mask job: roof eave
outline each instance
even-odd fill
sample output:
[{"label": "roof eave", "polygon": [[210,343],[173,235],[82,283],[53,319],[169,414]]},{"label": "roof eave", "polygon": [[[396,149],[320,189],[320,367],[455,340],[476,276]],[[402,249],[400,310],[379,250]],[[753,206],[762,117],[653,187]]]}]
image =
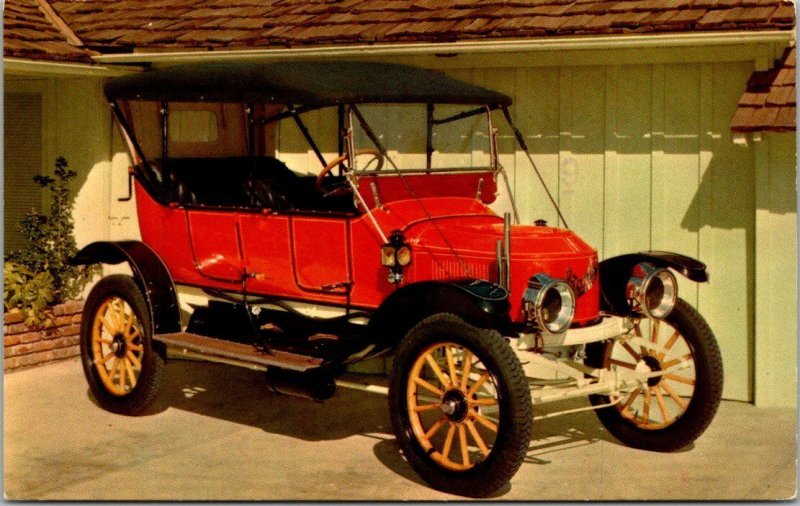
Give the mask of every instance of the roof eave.
[{"label": "roof eave", "polygon": [[340,45],[286,48],[236,49],[143,52],[123,53],[93,56],[94,61],[101,63],[169,63],[178,61],[185,62],[201,60],[256,59],[262,60],[291,58],[295,59],[328,57],[333,58],[351,58],[369,56],[385,56],[442,53],[463,53],[467,54],[528,51],[598,49],[621,49],[628,48],[738,45],[745,43],[789,43],[794,40],[795,30],[770,30],[766,31],[717,31],[658,34],[563,37],[549,37],[518,39],[476,40],[451,42],[367,44],[344,46]]},{"label": "roof eave", "polygon": [[6,75],[46,75],[51,76],[55,75],[68,76],[95,76],[102,77],[119,76],[141,71],[141,67],[121,66],[107,66],[94,63],[87,63],[47,60],[40,60],[7,57],[3,59],[3,70]]}]

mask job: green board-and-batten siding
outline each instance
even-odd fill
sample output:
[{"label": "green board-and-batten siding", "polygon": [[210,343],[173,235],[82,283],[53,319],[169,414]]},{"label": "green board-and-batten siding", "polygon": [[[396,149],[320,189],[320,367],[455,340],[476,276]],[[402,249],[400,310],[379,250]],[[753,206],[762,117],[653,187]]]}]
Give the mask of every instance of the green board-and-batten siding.
[{"label": "green board-and-batten siding", "polygon": [[[554,51],[507,55],[463,55],[453,58],[411,57],[394,60],[444,70],[456,77],[501,90],[516,99],[511,112],[524,133],[541,173],[558,199],[569,225],[597,248],[602,258],[643,249],[669,249],[700,258],[710,266],[711,282],[703,286],[681,281],[681,295],[700,308],[718,336],[725,364],[725,398],[754,401],[761,405],[792,405],[796,403],[796,247],[795,134],[769,133],[744,145],[735,143],[728,124],[751,71],[758,65],[765,68],[781,48],[742,45],[728,48],[676,48],[609,51]],[[7,79],[7,90],[21,92],[41,90],[45,101],[45,161],[62,153],[81,174],[76,203],[76,235],[80,244],[100,239],[137,238],[135,203],[116,201],[126,193],[128,161],[118,136],[112,134],[109,112],[101,94],[102,79],[21,76],[15,84]],[[511,177],[523,223],[542,217],[556,224],[556,214],[499,116],[501,161]],[[296,131],[281,130],[280,156],[293,170],[318,170],[319,163]],[[424,162],[424,150],[413,148],[424,142],[424,131],[395,114],[385,120],[408,148],[408,156]],[[336,151],[336,125],[321,113],[308,114],[307,123],[313,135],[327,137],[319,144],[328,157]],[[476,151],[472,157],[485,163],[485,153]]]},{"label": "green board-and-batten siding", "polygon": [[[781,187],[794,188],[794,178],[787,170],[774,167],[775,163],[792,164],[794,159],[793,134],[770,134],[782,140],[758,176],[756,152],[767,148],[769,134],[760,142],[735,142],[729,124],[748,79],[755,67],[755,59],[699,50],[678,55],[651,52],[651,64],[645,50],[629,65],[610,64],[613,55],[601,55],[592,63],[586,56],[576,65],[562,57],[544,58],[544,65],[537,66],[533,57],[474,58],[465,69],[455,61],[409,61],[437,66],[455,77],[502,91],[514,98],[513,118],[524,134],[540,172],[557,199],[568,225],[597,248],[601,258],[642,250],[671,250],[697,258],[708,264],[711,282],[700,285],[681,279],[680,296],[699,308],[714,330],[722,350],[725,369],[725,399],[754,401],[757,376],[777,394],[759,394],[765,404],[774,404],[778,398],[794,399],[796,312],[794,225],[796,214],[784,211],[773,217],[776,198],[782,208],[795,207]],[[522,152],[517,149],[511,133],[498,114],[500,161],[509,173],[523,224],[543,217],[551,224],[557,223],[557,215]],[[766,257],[764,272],[784,271],[781,310],[769,304],[756,305],[756,254]],[[319,162],[304,147],[299,133],[291,126],[281,131],[279,151],[292,169],[316,171]],[[757,373],[756,337],[777,334],[785,359],[772,361]],[[410,138],[414,127],[403,116],[389,113],[376,129],[398,141]],[[411,153],[398,154],[406,164],[412,156],[424,164],[424,138],[411,142]],[[308,119],[312,134],[321,134],[333,118],[321,113]],[[756,245],[757,217],[763,214],[766,229],[773,238],[769,243]],[[770,195],[757,205],[756,190],[762,185]],[[494,206],[499,212],[508,209],[502,198]],[[770,311],[784,314],[779,320],[769,317]],[[484,153],[473,153],[473,162],[486,157]],[[322,149],[334,152],[335,145],[329,144]]]}]

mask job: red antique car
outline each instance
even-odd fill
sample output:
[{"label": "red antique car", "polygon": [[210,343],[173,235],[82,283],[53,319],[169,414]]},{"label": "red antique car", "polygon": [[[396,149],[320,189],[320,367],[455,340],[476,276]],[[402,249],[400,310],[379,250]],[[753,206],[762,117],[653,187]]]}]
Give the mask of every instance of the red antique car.
[{"label": "red antique car", "polygon": [[[676,253],[647,251],[597,261],[597,251],[568,229],[559,210],[559,227],[519,223],[514,199],[499,159],[496,120],[506,119],[523,153],[528,153],[524,138],[512,123],[508,96],[427,70],[398,65],[342,62],[235,63],[180,65],[112,79],[104,89],[134,161],[131,174],[142,241],[92,242],[75,257],[75,263],[128,263],[133,275],[109,275],[96,284],[85,305],[81,337],[83,367],[92,392],[102,407],[117,413],[136,414],[148,408],[157,395],[168,351],[266,371],[267,388],[320,400],[330,397],[338,386],[358,386],[339,377],[348,364],[386,354],[394,354],[387,392],[393,429],[406,460],[431,486],[461,495],[484,496],[507,484],[524,460],[536,418],[575,410],[534,416],[534,405],[587,396],[602,422],[617,439],[636,448],[670,451],[685,447],[703,433],[717,410],[722,390],[722,362],[713,334],[702,317],[679,297],[674,271],[696,282],[708,281],[704,264]],[[278,159],[303,138],[323,169],[317,174],[302,174]],[[510,210],[503,217],[493,212],[491,204]],[[399,123],[419,127],[392,130]]]}]

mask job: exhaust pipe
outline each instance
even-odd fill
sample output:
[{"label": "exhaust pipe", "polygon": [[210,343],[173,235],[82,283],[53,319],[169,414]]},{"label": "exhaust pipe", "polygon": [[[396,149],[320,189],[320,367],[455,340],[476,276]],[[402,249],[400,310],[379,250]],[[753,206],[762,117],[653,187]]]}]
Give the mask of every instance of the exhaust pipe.
[{"label": "exhaust pipe", "polygon": [[320,372],[301,372],[275,368],[270,368],[265,373],[268,389],[274,393],[277,393],[299,397],[318,402],[328,399],[334,395],[336,388],[335,382],[331,376]]}]

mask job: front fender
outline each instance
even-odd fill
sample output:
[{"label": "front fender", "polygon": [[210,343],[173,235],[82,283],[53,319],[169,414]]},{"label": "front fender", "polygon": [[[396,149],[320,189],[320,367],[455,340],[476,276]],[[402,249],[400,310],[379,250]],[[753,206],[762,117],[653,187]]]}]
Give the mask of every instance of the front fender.
[{"label": "front fender", "polygon": [[426,281],[404,286],[386,298],[370,320],[368,332],[380,347],[394,347],[413,326],[426,317],[439,313],[452,313],[475,326],[494,329],[505,335],[511,335],[513,329],[509,314],[510,308],[508,293],[504,288],[485,281],[473,279],[449,281]]},{"label": "front fender", "polygon": [[89,244],[82,249],[69,261],[74,265],[85,265],[97,263],[118,264],[125,262],[129,264],[135,280],[140,287],[151,314],[154,333],[161,333],[180,332],[181,328],[180,319],[180,313],[175,286],[170,274],[162,260],[149,246],[139,241],[99,241]]},{"label": "front fender", "polygon": [[606,312],[618,315],[626,315],[630,313],[630,308],[625,296],[625,290],[627,282],[635,265],[641,262],[648,262],[658,267],[671,268],[694,282],[707,282],[709,278],[705,264],[693,258],[677,253],[658,251],[647,251],[613,257],[600,262],[599,270],[601,289],[601,309]]}]

